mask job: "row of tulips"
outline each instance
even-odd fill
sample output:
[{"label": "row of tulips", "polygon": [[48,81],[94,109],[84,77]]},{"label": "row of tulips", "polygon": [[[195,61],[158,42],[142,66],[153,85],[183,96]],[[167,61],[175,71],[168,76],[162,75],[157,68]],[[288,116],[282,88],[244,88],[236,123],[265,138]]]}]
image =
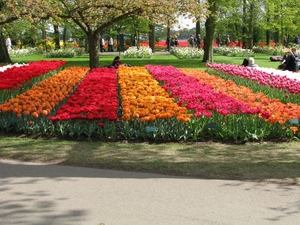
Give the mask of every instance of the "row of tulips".
[{"label": "row of tulips", "polygon": [[227,73],[233,76],[241,76],[247,79],[254,81],[258,84],[263,85],[267,85],[273,88],[286,90],[291,93],[294,94],[299,94],[300,92],[300,81],[295,79],[291,79],[287,76],[279,76],[275,74],[266,72],[267,71],[259,69],[249,67],[245,67],[236,65],[228,64],[220,64],[212,63],[214,64],[207,63],[206,66],[215,70],[219,70]]},{"label": "row of tulips", "polygon": [[192,114],[187,113],[187,108],[176,104],[174,98],[170,97],[168,94],[150,74],[144,67],[119,67],[118,72],[120,91],[120,97],[122,101],[122,122],[120,126],[122,130],[121,134],[122,138],[129,139],[156,140],[162,140],[167,141],[174,140],[187,139],[190,134],[188,131],[187,122],[191,120]]},{"label": "row of tulips", "polygon": [[194,117],[208,116],[212,116],[212,111],[216,111],[222,115],[229,115],[230,113],[237,114],[241,112],[244,114],[256,114],[260,112],[259,108],[255,107],[251,107],[243,102],[235,99],[219,91],[215,91],[212,87],[204,83],[198,82],[198,80],[191,76],[186,76],[186,74],[171,66],[155,66],[147,65],[147,68],[154,77],[159,81],[166,82],[162,87],[168,92],[170,92],[170,95],[179,99],[178,104],[180,105],[184,105],[190,110],[194,111]]},{"label": "row of tulips", "polygon": [[123,113],[122,120],[133,120],[138,119],[141,121],[153,121],[159,119],[169,119],[173,117],[177,117],[177,120],[187,122],[191,117],[191,115],[187,114],[187,110],[185,107],[181,107],[175,103],[173,98],[168,96],[168,94],[159,84],[149,73],[144,67],[121,67],[118,71],[120,90],[120,96],[122,100],[122,105]]},{"label": "row of tulips", "polygon": [[[279,139],[287,134],[299,136],[298,127],[289,124],[291,120],[300,118],[300,106],[292,103],[286,104],[281,103],[278,99],[271,99],[261,93],[255,94],[249,89],[243,86],[237,86],[233,81],[226,81],[220,78],[210,75],[202,70],[191,70],[183,69],[180,71],[170,66],[156,66],[146,65],[152,75],[158,80],[166,83],[163,86],[166,91],[170,92],[172,96],[179,99],[179,104],[184,104],[188,109],[193,111],[196,118],[200,116],[212,117],[212,121],[219,121],[213,123],[214,128],[222,124],[214,131],[219,134],[219,138],[223,137],[235,129],[232,127],[226,127],[239,124],[244,128],[240,130],[241,134],[234,134],[233,138],[242,137],[247,139],[252,137],[257,137],[258,131],[269,135],[275,138],[277,135]],[[255,127],[249,124],[247,114],[254,114],[253,118],[256,124],[260,124],[261,126],[256,126],[255,130],[249,131],[250,126]],[[231,121],[237,120],[232,124],[224,123],[224,121],[229,121],[226,117],[220,119],[220,115],[227,116],[231,114],[239,114],[239,118],[231,115]],[[279,124],[283,125],[282,134],[278,135],[278,128]],[[260,119],[264,119],[269,124],[273,125],[267,127]],[[242,117],[245,123],[239,122]],[[196,78],[199,82],[195,82]],[[258,118],[255,117],[257,113]]]},{"label": "row of tulips", "polygon": [[67,63],[66,61],[56,60],[49,61],[42,61],[34,62],[27,64],[17,64],[6,66],[1,70],[0,75],[0,104],[7,100],[16,96],[32,88],[36,84],[46,78],[51,76],[63,66]]},{"label": "row of tulips", "polygon": [[16,63],[14,64],[10,64],[3,66],[0,67],[0,72],[4,72],[6,70],[10,68],[17,67],[21,67],[29,64],[22,64]]},{"label": "row of tulips", "polygon": [[51,116],[49,119],[53,121],[66,120],[82,119],[95,120],[102,119],[106,119],[114,121],[117,120],[117,111],[119,103],[118,99],[118,95],[117,88],[118,90],[117,78],[115,69],[103,68],[97,68],[92,70],[78,86],[75,93],[67,100],[66,104],[59,108],[55,116]]},{"label": "row of tulips", "polygon": [[69,67],[47,79],[45,79],[31,89],[7,101],[0,105],[0,110],[1,114],[0,121],[0,126],[6,131],[14,129],[18,132],[22,131],[24,132],[43,133],[47,133],[49,129],[49,122],[48,118],[49,114],[55,111],[55,107],[59,107],[59,104],[64,102],[67,97],[73,92],[75,87],[85,76],[89,69],[88,67]]},{"label": "row of tulips", "polygon": [[18,89],[22,87],[22,83],[31,80],[31,78],[47,73],[52,70],[54,70],[58,68],[67,63],[66,61],[54,60],[52,61],[45,61],[31,62],[27,65],[26,65],[19,67],[12,67],[8,68],[0,74],[0,79],[1,81],[0,86],[0,90],[8,89],[12,88],[13,89]]},{"label": "row of tulips", "polygon": [[[226,141],[274,139],[294,138],[300,136],[297,125],[291,127],[287,120],[298,115],[290,113],[297,110],[294,105],[280,105],[278,100],[274,101],[261,94],[256,96],[250,89],[240,88],[233,83],[210,75],[202,71],[188,70],[179,70],[169,66],[154,66],[148,65],[145,67],[128,67],[122,66],[117,70],[109,68],[101,68],[92,70],[87,74],[89,69],[84,67],[70,67],[43,81],[30,90],[0,105],[0,130],[11,130],[28,133],[49,133],[53,135],[71,136],[81,136],[116,139],[161,140],[167,141],[190,140],[197,141],[201,140],[214,139]],[[284,106],[289,107],[293,110],[285,110]],[[273,114],[280,110],[280,115]],[[254,99],[264,99],[259,101]],[[251,98],[255,103],[251,102]]]},{"label": "row of tulips", "polygon": [[267,121],[271,123],[279,123],[283,124],[292,119],[300,118],[300,106],[292,103],[284,104],[278,99],[272,99],[262,93],[254,93],[251,89],[244,86],[238,86],[233,82],[229,80],[225,81],[225,80],[215,76],[209,74],[203,71],[182,69],[180,70],[185,74],[194,77],[201,82],[206,84],[214,88],[214,90],[219,91],[233,98],[241,101],[251,107],[258,108],[260,112],[259,111],[259,116]]}]

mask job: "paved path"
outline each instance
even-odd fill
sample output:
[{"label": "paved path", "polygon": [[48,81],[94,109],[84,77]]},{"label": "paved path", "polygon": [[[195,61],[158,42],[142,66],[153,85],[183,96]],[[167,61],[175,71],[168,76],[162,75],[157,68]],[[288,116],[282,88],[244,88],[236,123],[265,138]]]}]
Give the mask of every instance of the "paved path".
[{"label": "paved path", "polygon": [[43,164],[23,163],[12,161],[0,160],[0,225],[78,225],[98,225],[102,222],[106,225],[163,225],[218,224],[239,225],[248,224],[252,225],[277,224],[292,225],[300,223],[300,186],[290,186],[274,184],[220,180],[193,179],[183,177],[167,176],[143,173],[126,172],[107,170]]}]

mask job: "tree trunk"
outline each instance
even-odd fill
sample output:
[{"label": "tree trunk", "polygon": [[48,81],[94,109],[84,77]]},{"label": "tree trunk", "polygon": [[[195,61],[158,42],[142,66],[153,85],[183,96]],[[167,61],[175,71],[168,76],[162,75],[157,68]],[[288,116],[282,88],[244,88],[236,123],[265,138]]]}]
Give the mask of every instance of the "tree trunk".
[{"label": "tree trunk", "polygon": [[[266,45],[269,46],[270,44],[270,31],[268,28],[266,31]],[[268,16],[267,18],[267,23],[271,22],[270,21],[270,19]]]},{"label": "tree trunk", "polygon": [[55,45],[55,49],[60,49],[60,45],[59,34],[59,29],[58,25],[53,25],[54,27],[54,37]]},{"label": "tree trunk", "polygon": [[47,36],[45,28],[43,26],[42,30],[42,34],[43,44],[43,48],[47,53],[48,48],[47,50]]},{"label": "tree trunk", "polygon": [[64,48],[66,48],[67,40],[66,41],[67,31],[67,27],[65,26],[63,30],[63,44]]},{"label": "tree trunk", "polygon": [[0,63],[7,64],[12,64],[12,62],[8,53],[5,43],[5,39],[2,32],[1,31],[1,27],[0,30]]},{"label": "tree trunk", "polygon": [[151,48],[153,53],[155,52],[155,25],[153,24],[151,25],[150,26],[149,40],[150,48]]},{"label": "tree trunk", "polygon": [[200,27],[200,23],[198,20],[196,23],[196,36],[198,36],[198,34],[201,34]]},{"label": "tree trunk", "polygon": [[209,11],[211,12],[205,22],[205,26],[206,34],[204,42],[204,55],[202,61],[203,62],[208,62],[213,63],[213,48],[214,36],[217,18],[218,18],[217,7],[217,3],[213,0],[211,1],[209,1]]},{"label": "tree trunk", "polygon": [[91,69],[94,68],[98,68],[99,66],[99,55],[100,49],[99,51],[99,46],[98,42],[100,37],[100,32],[94,33],[91,31],[88,35],[89,54],[90,62],[89,60],[89,65]]},{"label": "tree trunk", "polygon": [[253,43],[254,27],[254,3],[250,3],[250,11],[249,15],[250,13],[249,22],[249,36],[248,43],[249,49],[252,49],[253,47]]}]

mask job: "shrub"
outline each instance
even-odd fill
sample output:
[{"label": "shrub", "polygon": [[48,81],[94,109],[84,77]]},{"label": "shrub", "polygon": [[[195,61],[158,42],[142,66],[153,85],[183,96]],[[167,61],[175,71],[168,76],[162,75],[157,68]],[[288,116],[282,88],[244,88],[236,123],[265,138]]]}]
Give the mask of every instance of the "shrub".
[{"label": "shrub", "polygon": [[203,49],[201,49],[190,47],[173,47],[170,49],[170,53],[176,56],[177,58],[184,59],[200,58],[202,57],[204,53]]},{"label": "shrub", "polygon": [[52,50],[48,53],[46,53],[46,58],[74,58],[76,55],[75,49],[69,48],[65,48],[67,49]]},{"label": "shrub", "polygon": [[152,49],[150,47],[142,46],[138,47],[134,46],[133,47],[129,47],[123,54],[124,57],[127,58],[151,58],[152,54]]}]

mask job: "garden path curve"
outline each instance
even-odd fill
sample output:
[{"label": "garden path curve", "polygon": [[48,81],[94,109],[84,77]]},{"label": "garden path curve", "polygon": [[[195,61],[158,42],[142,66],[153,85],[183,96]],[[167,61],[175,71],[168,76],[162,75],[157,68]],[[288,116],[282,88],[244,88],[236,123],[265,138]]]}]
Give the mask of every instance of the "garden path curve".
[{"label": "garden path curve", "polygon": [[68,225],[97,225],[101,224],[110,225],[157,225],[228,224],[233,225],[252,224],[299,224],[300,218],[300,186],[223,180],[195,179],[191,178],[143,173],[84,168],[49,164],[25,163],[16,161],[0,160],[0,224],[10,225],[14,224],[31,225],[59,224]]}]

